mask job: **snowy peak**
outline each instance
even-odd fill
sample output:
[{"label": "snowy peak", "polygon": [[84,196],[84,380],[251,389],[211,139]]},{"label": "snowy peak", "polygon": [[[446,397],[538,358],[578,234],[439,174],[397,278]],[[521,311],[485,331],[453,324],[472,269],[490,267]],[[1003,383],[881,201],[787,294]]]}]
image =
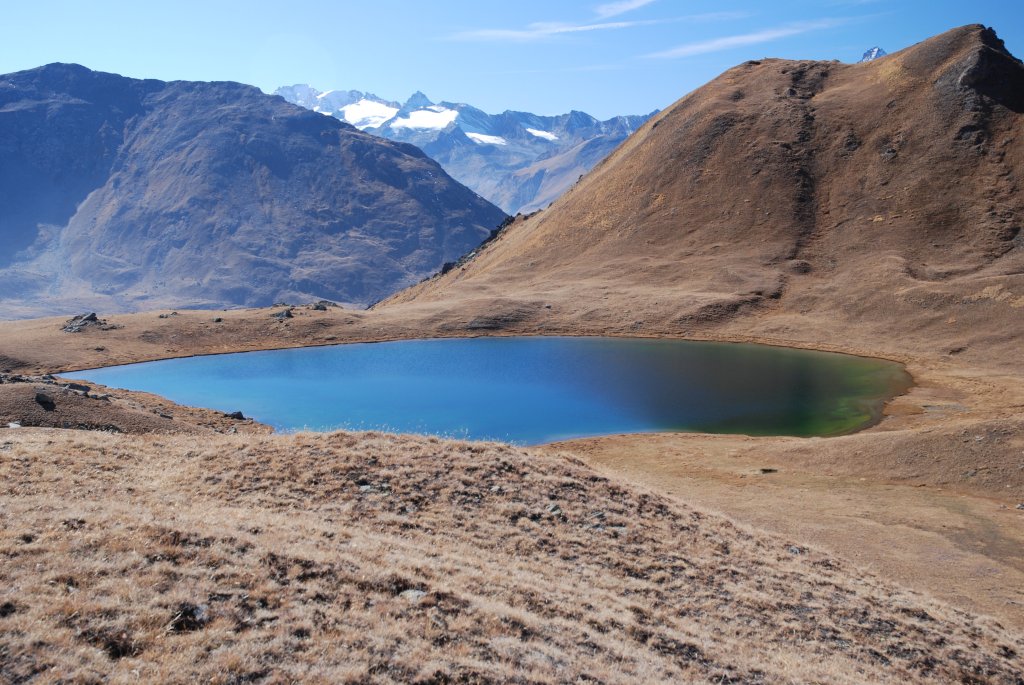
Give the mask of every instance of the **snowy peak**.
[{"label": "snowy peak", "polygon": [[458,118],[459,114],[457,110],[447,108],[441,105],[431,105],[411,110],[407,107],[403,109],[401,115],[387,123],[392,130],[401,128],[423,130],[444,130]]},{"label": "snowy peak", "polygon": [[387,101],[375,95],[356,90],[340,90],[320,91],[306,84],[278,88],[275,93],[290,102],[319,113],[333,116],[361,129],[376,128],[394,117],[399,111],[398,103]]},{"label": "snowy peak", "polygon": [[449,174],[508,212],[529,211],[546,206],[640,126],[649,116],[621,116],[602,121],[576,110],[555,117],[510,110],[497,114],[490,114],[468,104],[445,101],[435,102],[418,90],[402,104],[359,91],[349,90],[318,91],[307,85],[297,85],[278,89],[277,94],[294,103],[337,118],[377,136],[414,145],[443,166]]},{"label": "snowy peak", "polygon": [[402,109],[411,110],[425,108],[435,104],[421,91],[417,91],[407,100]]},{"label": "snowy peak", "polygon": [[876,46],[866,51],[860,61],[861,63],[873,61],[887,55],[888,53],[880,47]]}]

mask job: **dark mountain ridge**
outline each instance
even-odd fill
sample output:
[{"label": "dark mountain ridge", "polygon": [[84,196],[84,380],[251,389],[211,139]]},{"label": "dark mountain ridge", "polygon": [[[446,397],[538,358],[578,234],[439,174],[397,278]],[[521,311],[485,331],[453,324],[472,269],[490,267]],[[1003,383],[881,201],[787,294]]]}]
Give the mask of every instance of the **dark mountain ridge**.
[{"label": "dark mountain ridge", "polygon": [[138,80],[92,71],[77,65],[55,64],[0,77],[0,239],[9,247],[0,254],[0,315],[30,315],[86,307],[121,311],[157,307],[263,306],[279,300],[327,299],[364,306],[410,284],[476,246],[505,214],[456,182],[416,147],[370,136],[335,118],[322,116],[239,83]]}]

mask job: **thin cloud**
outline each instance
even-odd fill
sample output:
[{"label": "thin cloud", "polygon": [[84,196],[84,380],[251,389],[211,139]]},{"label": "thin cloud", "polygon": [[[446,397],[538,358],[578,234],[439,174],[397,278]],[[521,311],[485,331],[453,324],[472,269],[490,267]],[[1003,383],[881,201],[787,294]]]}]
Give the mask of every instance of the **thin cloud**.
[{"label": "thin cloud", "polygon": [[598,18],[605,19],[617,16],[640,8],[653,3],[657,0],[618,0],[620,1],[606,3],[596,7],[594,11]]},{"label": "thin cloud", "polygon": [[680,58],[728,50],[734,48],[770,42],[784,38],[810,32],[832,28],[847,23],[847,19],[824,19],[816,21],[802,22],[754,32],[689,43],[667,50],[645,55],[649,58],[662,59]]},{"label": "thin cloud", "polygon": [[530,24],[524,29],[481,29],[462,32],[450,36],[452,40],[471,41],[498,41],[529,42],[541,40],[567,34],[624,29],[633,27],[663,23],[658,20],[648,20],[646,21],[629,21],[576,24],[543,22]]},{"label": "thin cloud", "polygon": [[750,13],[734,11],[730,12],[716,12],[661,19],[606,22],[573,23],[545,22],[533,23],[522,29],[477,29],[460,32],[448,36],[448,40],[475,42],[535,42],[575,33],[626,29],[636,27],[685,22],[705,22],[735,20],[749,17]]}]

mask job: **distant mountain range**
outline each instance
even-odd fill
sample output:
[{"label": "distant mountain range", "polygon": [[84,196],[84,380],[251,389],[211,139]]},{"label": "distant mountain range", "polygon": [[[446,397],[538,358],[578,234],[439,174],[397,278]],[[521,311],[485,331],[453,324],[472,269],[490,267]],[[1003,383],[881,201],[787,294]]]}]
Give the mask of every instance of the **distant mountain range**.
[{"label": "distant mountain range", "polygon": [[876,46],[866,51],[860,61],[861,63],[873,61],[880,58],[889,55],[886,51],[880,47]]},{"label": "distant mountain range", "polygon": [[412,143],[442,165],[449,174],[510,214],[544,208],[611,152],[652,115],[620,116],[602,122],[583,112],[576,111],[557,116],[541,116],[525,112],[508,111],[494,116],[468,104],[447,102],[435,103],[419,91],[403,103],[383,99],[372,94],[354,90],[320,91],[308,85],[281,87],[275,92],[286,100],[323,114],[331,115],[369,133],[396,141]]},{"label": "distant mountain range", "polygon": [[477,246],[506,214],[457,182],[416,147],[379,138],[238,83],[167,82],[130,79],[65,63],[0,76],[0,252],[0,316],[25,316],[93,309],[110,312],[162,307],[264,306],[280,300],[307,301],[320,298],[364,306],[418,280]]}]

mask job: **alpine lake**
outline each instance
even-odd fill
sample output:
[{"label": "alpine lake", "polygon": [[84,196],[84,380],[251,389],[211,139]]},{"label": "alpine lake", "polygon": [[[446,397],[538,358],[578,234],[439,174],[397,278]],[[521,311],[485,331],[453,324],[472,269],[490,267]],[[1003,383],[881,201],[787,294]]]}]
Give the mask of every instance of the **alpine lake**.
[{"label": "alpine lake", "polygon": [[879,422],[886,402],[911,388],[912,378],[899,363],[847,355],[759,345],[654,339],[579,337],[498,337],[418,340],[353,344],[181,358],[82,371],[67,375],[118,388],[154,393],[181,404],[241,412],[280,431],[378,430],[530,445],[605,434],[660,432],[735,433],[753,435],[830,436],[854,432]]}]

